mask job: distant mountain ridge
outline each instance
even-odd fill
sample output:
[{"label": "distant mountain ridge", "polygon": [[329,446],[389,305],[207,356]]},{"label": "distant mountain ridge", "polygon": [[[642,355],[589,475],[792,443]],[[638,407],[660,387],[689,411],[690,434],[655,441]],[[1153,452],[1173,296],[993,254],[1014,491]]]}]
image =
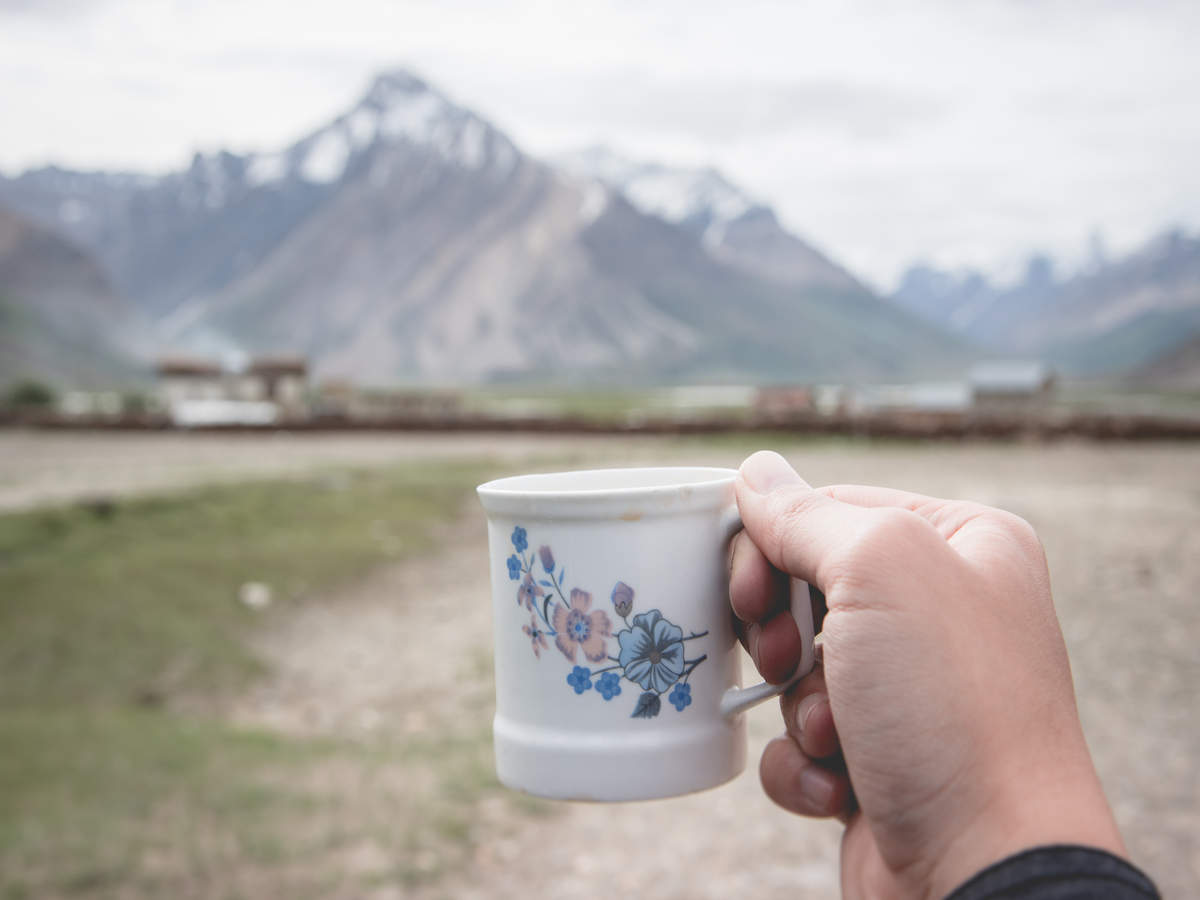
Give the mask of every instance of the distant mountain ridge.
[{"label": "distant mountain ridge", "polygon": [[1177,345],[1167,353],[1132,374],[1134,381],[1163,387],[1190,390],[1200,390],[1200,333]]},{"label": "distant mountain ridge", "polygon": [[400,70],[382,74],[346,113],[276,153],[197,155],[188,169],[158,178],[42,169],[0,181],[0,202],[68,235],[101,259],[119,293],[129,297],[175,348],[236,351],[293,350],[308,354],[319,373],[370,381],[463,381],[527,377],[714,380],[885,377],[960,367],[966,357],[956,340],[878,298],[814,249],[780,228],[769,208],[738,199],[739,192],[713,172],[704,206],[647,212],[644,191],[568,172],[531,158],[485,119],[453,103],[413,74]]},{"label": "distant mountain ridge", "polygon": [[748,195],[712,167],[686,168],[629,159],[604,146],[594,146],[554,157],[552,161],[567,172],[583,178],[591,178],[622,194],[639,210],[679,226],[699,238],[713,256],[759,276],[785,283],[825,286],[856,291],[866,290],[860,282],[804,241],[782,228],[771,208]]},{"label": "distant mountain ridge", "polygon": [[1174,229],[1154,238],[1123,258],[1099,262],[1069,278],[1057,278],[1051,259],[1041,255],[1030,259],[1023,278],[1014,285],[999,287],[978,272],[949,273],[923,265],[911,267],[892,298],[897,304],[982,346],[1007,353],[1040,356],[1073,372],[1128,371],[1148,363],[1200,332],[1200,238]]},{"label": "distant mountain ridge", "polygon": [[85,252],[59,235],[18,216],[0,209],[0,383],[26,376],[55,382],[61,379],[80,385],[98,385],[131,379],[136,375],[137,359],[146,352],[144,325],[137,313],[114,293],[100,265]]}]

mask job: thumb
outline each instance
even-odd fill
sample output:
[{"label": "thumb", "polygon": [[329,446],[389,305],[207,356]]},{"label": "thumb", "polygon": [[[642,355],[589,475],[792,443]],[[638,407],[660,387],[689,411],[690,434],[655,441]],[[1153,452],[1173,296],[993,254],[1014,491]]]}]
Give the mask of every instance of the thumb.
[{"label": "thumb", "polygon": [[836,558],[840,550],[852,545],[869,523],[867,511],[831,498],[812,489],[781,455],[770,451],[759,451],[742,462],[735,484],[737,501],[744,528],[751,540],[775,568],[825,590],[823,573],[830,560]]}]

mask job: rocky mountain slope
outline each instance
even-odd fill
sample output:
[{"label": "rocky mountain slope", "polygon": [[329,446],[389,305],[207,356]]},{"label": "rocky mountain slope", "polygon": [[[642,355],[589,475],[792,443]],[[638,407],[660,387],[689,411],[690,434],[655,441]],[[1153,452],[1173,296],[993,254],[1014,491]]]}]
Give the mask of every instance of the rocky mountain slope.
[{"label": "rocky mountain slope", "polygon": [[554,164],[579,177],[592,178],[621,193],[639,210],[677,225],[701,240],[711,255],[759,277],[765,277],[781,283],[861,292],[866,289],[841,267],[781,226],[772,209],[749,195],[711,167],[695,168],[670,167],[661,163],[633,161],[603,146],[596,146],[553,158]]},{"label": "rocky mountain slope", "polygon": [[0,382],[26,377],[77,384],[105,384],[132,377],[138,368],[137,360],[145,350],[143,324],[132,308],[115,295],[100,265],[85,252],[53,232],[0,209]]},{"label": "rocky mountain slope", "polygon": [[1136,371],[1133,375],[1133,380],[1138,383],[1167,388],[1195,391],[1200,391],[1200,333],[1171,348],[1169,352]]},{"label": "rocky mountain slope", "polygon": [[723,206],[717,176],[709,211],[665,218],[639,201],[642,195],[589,175],[572,174],[524,155],[501,131],[407,72],[382,74],[348,112],[277,153],[198,155],[187,170],[159,178],[42,169],[0,182],[0,202],[63,231],[98,255],[118,288],[154,319],[165,348],[304,351],[322,373],[372,381],[454,381],[531,377],[707,380],[878,377],[958,367],[966,357],[954,337],[875,297],[835,265],[779,227],[769,209],[752,204]]},{"label": "rocky mountain slope", "polygon": [[910,269],[892,299],[905,308],[989,348],[1005,352],[1041,356],[1077,372],[1126,371],[1154,359],[1200,331],[1200,237],[1173,230],[1159,236],[1126,257],[1099,263],[1066,279],[1056,277],[1051,261],[1044,257],[1032,258],[1022,279],[1014,285],[999,288],[978,272],[952,274],[921,265]]}]

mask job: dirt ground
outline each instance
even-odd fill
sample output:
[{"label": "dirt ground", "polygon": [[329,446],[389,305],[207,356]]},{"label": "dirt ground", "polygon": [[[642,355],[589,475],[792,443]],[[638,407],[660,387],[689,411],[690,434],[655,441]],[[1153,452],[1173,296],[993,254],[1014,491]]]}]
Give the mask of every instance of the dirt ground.
[{"label": "dirt ground", "polygon": [[[1195,695],[1200,667],[1200,448],[1195,445],[886,445],[824,443],[780,447],[812,483],[855,482],[885,484],[942,496],[965,497],[1010,509],[1032,521],[1046,545],[1058,609],[1070,651],[1083,720],[1099,771],[1134,859],[1155,877],[1166,897],[1200,896],[1200,732]],[[621,805],[552,804],[540,815],[480,810],[468,864],[416,889],[376,883],[369,897],[592,897],[609,895],[670,897],[836,897],[839,826],[801,820],[775,809],[761,794],[753,761],[741,778],[719,789],[680,799]],[[439,728],[438,714],[487,684],[462,678],[462,655],[443,652],[450,645],[486,661],[491,641],[484,521],[472,503],[439,541],[450,553],[376,570],[321,602],[306,605],[257,642],[272,671],[229,711],[234,718],[291,733],[422,733]],[[618,440],[549,442],[540,437],[471,438],[404,436],[211,440],[177,436],[52,437],[0,434],[0,508],[115,490],[141,490],[323,465],[380,463],[424,456],[499,454],[516,463],[526,454],[565,453],[598,462],[665,461],[736,466],[747,447]],[[751,761],[781,728],[774,704],[767,704],[750,714]],[[418,597],[439,597],[439,604],[413,602]],[[996,690],[1005,690],[1004,673],[997,673]]]},{"label": "dirt ground", "polygon": [[477,433],[466,435],[411,433],[308,433],[237,434],[166,432],[48,432],[0,429],[0,512],[103,495],[120,495],[185,488],[192,485],[270,477],[291,477],[329,466],[377,466],[417,459],[490,457],[499,460],[518,460],[534,455],[563,455],[629,446],[627,440],[602,436],[499,434]]}]

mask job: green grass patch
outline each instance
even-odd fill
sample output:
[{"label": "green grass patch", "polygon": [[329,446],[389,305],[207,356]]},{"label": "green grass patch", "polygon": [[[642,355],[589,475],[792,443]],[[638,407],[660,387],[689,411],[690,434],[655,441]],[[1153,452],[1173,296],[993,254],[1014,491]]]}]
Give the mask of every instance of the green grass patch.
[{"label": "green grass patch", "polygon": [[[142,709],[8,711],[0,723],[0,896],[108,896],[320,896],[365,883],[413,884],[435,880],[463,863],[475,837],[480,799],[501,790],[493,774],[490,729],[364,744],[332,739],[299,739]],[[542,805],[530,800],[513,804],[514,812],[537,814]],[[365,864],[359,861],[363,846],[374,852]]]},{"label": "green grass patch", "polygon": [[[436,876],[462,860],[470,844],[476,805],[495,785],[489,731],[478,727],[491,696],[480,687],[469,729],[427,738],[383,738],[375,743],[285,737],[179,712],[171,697],[208,697],[240,688],[261,669],[244,637],[317,592],[380,563],[428,550],[439,525],[460,513],[472,487],[490,473],[477,465],[432,463],[381,470],[324,473],[300,480],[209,487],[175,495],[105,501],[0,516],[0,896],[325,896],[346,887],[337,874],[349,865],[364,879],[409,883]],[[265,611],[247,610],[238,600],[238,587],[249,580],[270,584],[275,599]],[[472,678],[491,679],[485,654],[467,661]]]},{"label": "green grass patch", "polygon": [[[418,552],[429,546],[431,528],[459,512],[471,486],[485,475],[478,467],[464,464],[331,473],[300,480],[210,487],[170,496],[114,500],[0,516],[0,705],[151,702],[163,691],[219,690],[238,685],[257,668],[237,635],[311,592],[384,561]],[[238,600],[239,587],[250,580],[269,584],[275,603],[262,614],[246,609]]]}]

